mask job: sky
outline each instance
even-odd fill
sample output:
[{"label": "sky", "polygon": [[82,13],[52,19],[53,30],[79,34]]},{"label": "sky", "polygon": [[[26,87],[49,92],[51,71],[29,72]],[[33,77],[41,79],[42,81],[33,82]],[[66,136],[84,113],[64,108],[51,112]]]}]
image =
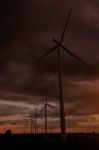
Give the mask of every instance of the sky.
[{"label": "sky", "polygon": [[[53,41],[53,37],[59,40],[69,11],[72,7],[71,17],[69,23],[63,42],[63,44],[81,58],[93,68],[90,70],[85,66],[67,54],[61,49],[63,81],[63,87],[65,107],[66,121],[66,127],[72,131],[84,131],[89,128],[98,130],[99,124],[99,70],[98,72],[99,65],[99,61],[98,57],[99,53],[99,44],[98,40],[99,34],[99,2],[96,0],[50,0],[14,0],[16,1],[10,0],[8,2],[4,0],[0,2],[0,17],[1,21],[0,28],[0,93],[0,130],[1,132],[5,131],[5,128],[17,129],[17,131],[21,130],[22,132],[28,128],[28,132],[30,129],[30,121],[31,115],[34,115],[36,108],[39,113],[42,108],[45,101],[45,96],[49,97],[48,98],[48,102],[57,108],[57,110],[48,109],[49,128],[58,129],[60,125],[59,120],[59,109],[58,90],[57,67],[57,59],[55,51],[45,58],[39,63],[36,62],[41,56],[55,45]],[[39,118],[39,122],[40,126],[44,126],[44,114],[41,115],[43,116]]]}]

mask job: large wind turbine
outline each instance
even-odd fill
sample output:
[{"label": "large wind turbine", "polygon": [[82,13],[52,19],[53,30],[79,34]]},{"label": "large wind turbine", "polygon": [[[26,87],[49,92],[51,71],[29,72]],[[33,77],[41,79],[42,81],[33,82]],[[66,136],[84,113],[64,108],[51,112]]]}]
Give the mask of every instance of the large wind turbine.
[{"label": "large wind turbine", "polygon": [[65,25],[63,29],[63,31],[60,38],[60,41],[57,41],[54,37],[53,40],[54,44],[55,42],[55,47],[54,47],[48,51],[41,57],[37,60],[39,61],[43,59],[48,55],[55,50],[57,50],[57,59],[58,71],[58,75],[59,91],[59,95],[60,111],[60,121],[61,133],[61,137],[64,141],[66,138],[65,119],[64,104],[63,94],[62,79],[62,73],[61,68],[62,70],[61,61],[61,53],[60,48],[61,48],[67,53],[76,59],[81,63],[85,65],[86,66],[91,69],[91,67],[79,57],[73,52],[64,46],[62,43],[63,40],[67,29],[71,14],[72,10],[73,9],[70,9],[67,19],[65,23]]},{"label": "large wind turbine", "polygon": [[40,113],[42,113],[45,109],[45,134],[47,137],[47,107],[53,108],[56,109],[55,107],[49,104],[48,105],[47,95],[46,97],[46,101],[43,108]]}]

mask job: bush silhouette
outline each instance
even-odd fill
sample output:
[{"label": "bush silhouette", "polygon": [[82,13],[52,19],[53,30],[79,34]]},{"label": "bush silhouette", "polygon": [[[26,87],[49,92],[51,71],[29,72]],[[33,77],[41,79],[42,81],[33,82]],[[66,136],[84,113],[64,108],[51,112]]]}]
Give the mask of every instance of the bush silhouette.
[{"label": "bush silhouette", "polygon": [[11,131],[12,130],[8,129],[7,130],[5,133],[5,135],[11,135]]}]

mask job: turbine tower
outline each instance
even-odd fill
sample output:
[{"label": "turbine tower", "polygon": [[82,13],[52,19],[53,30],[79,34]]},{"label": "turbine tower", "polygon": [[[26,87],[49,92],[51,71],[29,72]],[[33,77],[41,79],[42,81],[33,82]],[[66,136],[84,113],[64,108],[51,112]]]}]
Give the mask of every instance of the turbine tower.
[{"label": "turbine tower", "polygon": [[31,135],[33,132],[33,122],[34,124],[33,116],[31,116]]},{"label": "turbine tower", "polygon": [[43,108],[40,113],[42,113],[45,109],[45,134],[47,138],[47,135],[48,132],[47,127],[48,129],[47,125],[47,115],[48,117],[47,112],[47,107],[53,108],[56,109],[55,107],[49,104],[48,105],[48,100],[46,95],[46,101]]},{"label": "turbine tower", "polygon": [[37,132],[37,118],[38,114],[37,113],[37,109],[36,107],[34,114],[34,123],[35,135]]},{"label": "turbine tower", "polygon": [[65,25],[62,32],[60,39],[60,41],[57,41],[54,37],[53,40],[54,44],[55,42],[55,46],[48,51],[42,56],[38,59],[38,62],[45,58],[45,57],[51,53],[55,50],[57,50],[57,57],[58,73],[58,77],[59,91],[59,95],[60,111],[60,122],[61,134],[61,138],[62,140],[66,140],[66,134],[65,121],[65,117],[64,104],[63,93],[62,78],[62,73],[61,58],[61,53],[60,48],[61,48],[67,53],[76,59],[81,63],[86,66],[90,69],[91,69],[91,67],[79,57],[73,52],[63,45],[62,43],[67,29],[71,14],[72,10],[73,9],[70,9],[67,19],[65,23]]}]

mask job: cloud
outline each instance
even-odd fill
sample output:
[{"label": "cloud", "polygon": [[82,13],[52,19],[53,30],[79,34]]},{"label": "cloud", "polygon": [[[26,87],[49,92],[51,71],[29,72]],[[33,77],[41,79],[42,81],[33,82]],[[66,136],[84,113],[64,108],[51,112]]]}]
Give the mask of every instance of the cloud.
[{"label": "cloud", "polygon": [[[57,67],[57,61],[56,52],[48,56],[43,60],[37,64],[34,63],[38,58],[48,50],[54,46],[52,39],[54,37],[59,40],[69,9],[73,7],[71,18],[66,34],[63,41],[63,44],[87,62],[91,66],[94,68],[91,71],[64,52],[62,50],[62,60],[63,84],[66,114],[68,113],[67,117],[70,115],[76,116],[80,116],[83,122],[82,116],[85,115],[99,114],[98,108],[99,104],[98,103],[99,94],[98,93],[99,73],[98,69],[99,65],[98,54],[99,54],[98,49],[98,34],[99,30],[98,27],[99,14],[98,7],[99,3],[95,0],[78,1],[70,1],[60,0],[56,1],[48,0],[49,1],[42,0],[42,2],[37,0],[32,1],[32,0],[25,1],[21,0],[15,1],[10,0],[9,2],[0,2],[1,14],[1,20],[2,24],[0,24],[0,66],[0,98],[1,102],[5,100],[5,104],[0,104],[1,110],[1,117],[6,117],[8,116],[21,114],[24,119],[24,114],[25,108],[28,110],[28,115],[31,114],[31,109],[27,108],[29,104],[39,105],[41,102],[41,96],[47,95],[50,101],[56,103],[58,106],[58,90]],[[49,113],[49,117],[58,117],[58,113],[54,111]],[[27,103],[27,107],[22,107],[17,106],[19,101],[24,106],[23,102]],[[9,106],[8,101],[16,102],[14,106]],[[3,105],[6,106],[3,109]],[[16,120],[18,119],[16,115]]]}]

